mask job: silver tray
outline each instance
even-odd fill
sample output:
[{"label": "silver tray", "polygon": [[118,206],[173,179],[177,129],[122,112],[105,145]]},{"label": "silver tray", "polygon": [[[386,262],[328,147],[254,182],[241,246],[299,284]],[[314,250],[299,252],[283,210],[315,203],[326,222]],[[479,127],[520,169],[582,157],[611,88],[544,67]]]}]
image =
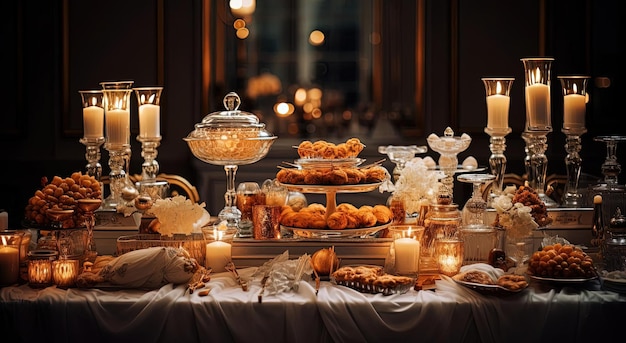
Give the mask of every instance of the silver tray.
[{"label": "silver tray", "polygon": [[386,228],[391,225],[391,222],[381,225],[370,227],[351,229],[336,230],[330,229],[314,229],[290,227],[281,225],[281,228],[293,232],[293,234],[303,238],[370,238],[376,233]]}]

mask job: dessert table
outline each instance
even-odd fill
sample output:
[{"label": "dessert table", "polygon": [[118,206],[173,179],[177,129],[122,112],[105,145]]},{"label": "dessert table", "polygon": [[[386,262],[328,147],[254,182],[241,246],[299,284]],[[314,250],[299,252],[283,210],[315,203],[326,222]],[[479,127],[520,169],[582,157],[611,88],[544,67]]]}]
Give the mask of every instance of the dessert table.
[{"label": "dessert table", "polygon": [[[570,342],[587,342],[613,338],[622,325],[621,313],[626,313],[626,295],[602,289],[601,281],[597,279],[583,283],[553,284],[531,280],[529,287],[518,293],[508,294],[482,294],[458,284],[446,276],[436,282],[436,289],[416,291],[412,289],[403,294],[386,295],[361,293],[350,288],[322,281],[317,296],[314,281],[304,280],[299,283],[298,291],[291,291],[270,295],[266,293],[262,302],[257,301],[261,287],[259,279],[251,279],[248,291],[243,291],[230,273],[215,273],[207,285],[212,289],[208,296],[199,296],[197,291],[190,294],[184,285],[168,284],[156,290],[118,289],[111,287],[61,289],[54,286],[37,290],[25,284],[0,289],[0,334],[3,342],[174,342],[366,342],[399,341],[452,342],[542,342],[547,341]],[[239,272],[243,278],[250,278],[257,267],[241,268]]]}]

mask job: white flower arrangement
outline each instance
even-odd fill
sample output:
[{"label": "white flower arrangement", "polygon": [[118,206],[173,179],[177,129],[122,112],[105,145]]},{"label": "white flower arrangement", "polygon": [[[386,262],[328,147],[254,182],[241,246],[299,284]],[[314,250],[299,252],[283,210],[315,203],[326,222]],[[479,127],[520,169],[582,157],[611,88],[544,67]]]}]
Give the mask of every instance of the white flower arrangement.
[{"label": "white flower arrangement", "polygon": [[421,157],[416,157],[407,161],[395,185],[395,189],[393,195],[403,199],[406,213],[419,213],[421,206],[435,202],[439,187],[439,172],[429,169]]},{"label": "white flower arrangement", "polygon": [[532,209],[528,206],[526,206],[518,202],[514,203],[512,202],[514,191],[512,193],[508,187],[502,193],[492,201],[492,207],[496,210],[497,214],[496,225],[505,228],[508,236],[514,239],[518,239],[527,237],[533,233],[531,232],[540,226],[535,221],[531,213]]}]

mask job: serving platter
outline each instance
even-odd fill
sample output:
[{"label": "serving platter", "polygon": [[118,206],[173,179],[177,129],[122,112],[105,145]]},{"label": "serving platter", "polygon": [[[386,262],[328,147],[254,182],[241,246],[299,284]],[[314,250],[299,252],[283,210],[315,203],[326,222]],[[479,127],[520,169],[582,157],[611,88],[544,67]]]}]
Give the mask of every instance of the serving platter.
[{"label": "serving platter", "polygon": [[367,160],[360,158],[350,158],[336,159],[314,158],[301,158],[295,160],[294,163],[297,166],[304,169],[317,169],[340,168],[346,168],[357,167]]},{"label": "serving platter", "polygon": [[391,222],[385,224],[369,227],[350,229],[337,230],[329,229],[315,229],[303,228],[289,227],[281,225],[281,228],[291,232],[301,238],[369,238],[374,236],[374,234],[386,228],[391,225]]},{"label": "serving platter", "polygon": [[541,282],[545,282],[559,284],[579,284],[587,282],[593,280],[598,278],[596,276],[585,278],[555,278],[543,277],[532,275],[530,275],[530,278]]},{"label": "serving platter", "polygon": [[481,293],[488,294],[511,294],[520,292],[529,286],[523,288],[515,289],[516,290],[506,288],[498,285],[492,284],[483,284],[464,281],[458,280],[453,277],[452,279],[457,283],[463,286],[477,291]]}]

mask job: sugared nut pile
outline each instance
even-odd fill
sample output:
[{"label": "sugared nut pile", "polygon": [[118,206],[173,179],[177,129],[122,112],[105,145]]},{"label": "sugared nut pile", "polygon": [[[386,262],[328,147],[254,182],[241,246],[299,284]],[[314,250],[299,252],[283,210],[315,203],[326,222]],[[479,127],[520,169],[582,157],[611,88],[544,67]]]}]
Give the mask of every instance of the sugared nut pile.
[{"label": "sugared nut pile", "polygon": [[529,263],[528,272],[532,275],[540,277],[559,278],[588,278],[594,276],[593,263],[593,259],[578,247],[568,244],[563,245],[557,242],[557,244],[545,246],[541,251],[534,252],[530,259]]},{"label": "sugared nut pile", "polygon": [[30,221],[39,225],[45,225],[49,224],[49,220],[46,215],[47,209],[76,210],[77,199],[92,198],[101,198],[102,194],[100,183],[92,176],[84,174],[80,172],[74,172],[71,176],[63,178],[59,176],[54,176],[50,183],[46,184],[47,180],[43,178],[42,183],[43,188],[36,191],[34,195],[30,198],[25,209],[25,218]]}]

